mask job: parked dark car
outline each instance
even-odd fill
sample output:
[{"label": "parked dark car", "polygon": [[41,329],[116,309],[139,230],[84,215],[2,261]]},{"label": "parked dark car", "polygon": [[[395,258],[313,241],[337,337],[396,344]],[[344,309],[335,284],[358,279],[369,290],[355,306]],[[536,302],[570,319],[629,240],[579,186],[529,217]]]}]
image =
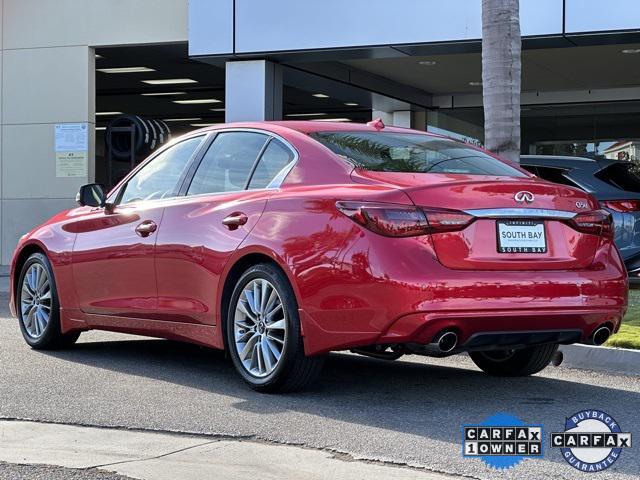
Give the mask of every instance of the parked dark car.
[{"label": "parked dark car", "polygon": [[594,195],[602,207],[610,212],[613,218],[615,242],[625,262],[631,283],[640,286],[640,177],[633,170],[634,165],[630,162],[606,159],[598,160],[589,158],[566,156],[524,155],[521,159],[521,166],[541,178],[553,182],[580,188]]}]

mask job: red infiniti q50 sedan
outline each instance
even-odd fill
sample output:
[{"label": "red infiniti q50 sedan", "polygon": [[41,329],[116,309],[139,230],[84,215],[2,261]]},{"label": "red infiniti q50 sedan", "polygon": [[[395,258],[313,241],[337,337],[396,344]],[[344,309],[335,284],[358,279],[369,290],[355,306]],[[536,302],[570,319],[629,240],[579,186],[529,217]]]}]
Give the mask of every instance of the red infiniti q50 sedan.
[{"label": "red infiniti q50 sedan", "polygon": [[395,359],[404,354],[443,356],[468,351],[474,362],[488,374],[504,376],[531,375],[548,366],[559,344],[582,343],[601,344],[618,329],[627,304],[627,275],[612,239],[611,219],[592,196],[576,189],[546,182],[483,150],[447,138],[407,129],[386,127],[379,121],[366,124],[303,122],[266,122],[222,125],[189,133],[149,157],[107,195],[96,183],[82,187],[78,195],[79,207],[60,213],[20,239],[12,264],[11,304],[27,343],[34,348],[59,348],[73,344],[83,330],[100,329],[182,340],[228,351],[238,372],[254,388],[261,391],[295,390],[309,384],[319,373],[325,352],[346,349],[380,358]]}]

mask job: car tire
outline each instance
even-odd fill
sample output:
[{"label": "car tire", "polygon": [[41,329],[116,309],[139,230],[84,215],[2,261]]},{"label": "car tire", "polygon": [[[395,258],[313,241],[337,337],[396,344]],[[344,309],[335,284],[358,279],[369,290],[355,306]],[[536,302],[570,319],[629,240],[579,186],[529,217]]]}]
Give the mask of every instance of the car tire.
[{"label": "car tire", "polygon": [[226,336],[228,349],[235,368],[252,389],[262,392],[289,392],[303,389],[315,381],[321,371],[324,361],[324,356],[305,356],[296,298],[290,283],[282,271],[273,265],[264,263],[253,266],[243,273],[237,282],[232,294],[226,321]]},{"label": "car tire", "polygon": [[[79,331],[61,333],[60,316],[60,306],[55,279],[51,265],[47,257],[41,253],[34,253],[26,261],[22,267],[16,288],[16,306],[21,332],[27,344],[35,349],[59,349],[68,347],[74,344],[80,335]],[[26,275],[30,276],[25,283]]]},{"label": "car tire", "polygon": [[548,366],[552,359],[558,348],[558,344],[546,344],[526,348],[514,351],[502,350],[483,352],[470,352],[470,357],[477,366],[486,373],[495,376],[508,377],[532,375],[541,371]]}]

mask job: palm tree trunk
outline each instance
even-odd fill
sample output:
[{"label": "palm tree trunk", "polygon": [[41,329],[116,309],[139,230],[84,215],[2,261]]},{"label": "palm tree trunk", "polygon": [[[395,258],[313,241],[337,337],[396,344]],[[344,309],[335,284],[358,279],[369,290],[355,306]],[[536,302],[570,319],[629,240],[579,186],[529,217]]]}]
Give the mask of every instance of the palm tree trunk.
[{"label": "palm tree trunk", "polygon": [[518,163],[520,152],[520,103],[521,81],[521,41],[519,15],[519,0],[482,0],[482,66],[483,100],[485,120],[485,148]]}]

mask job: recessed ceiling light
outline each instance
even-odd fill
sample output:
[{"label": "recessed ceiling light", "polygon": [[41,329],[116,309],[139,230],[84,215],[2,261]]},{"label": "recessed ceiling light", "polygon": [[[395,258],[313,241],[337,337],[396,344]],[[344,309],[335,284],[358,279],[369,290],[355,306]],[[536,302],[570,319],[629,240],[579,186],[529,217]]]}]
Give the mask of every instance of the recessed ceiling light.
[{"label": "recessed ceiling light", "polygon": [[167,118],[163,119],[163,121],[168,122],[186,122],[202,120],[202,118],[200,117],[190,117],[188,118]]},{"label": "recessed ceiling light", "polygon": [[156,70],[151,68],[145,67],[119,67],[115,68],[101,68],[96,70],[103,73],[112,74],[135,73],[152,72]]},{"label": "recessed ceiling light", "polygon": [[291,113],[293,114],[288,114],[285,116],[290,117],[304,117],[319,116],[323,116],[327,114],[325,113]]},{"label": "recessed ceiling light", "polygon": [[142,80],[142,82],[151,85],[160,85],[181,84],[185,84],[198,83],[197,81],[192,79],[186,78],[175,78],[173,79],[164,79],[146,80]]},{"label": "recessed ceiling light", "polygon": [[173,103],[188,105],[193,104],[206,104],[221,103],[221,100],[210,98],[208,99],[200,99],[178,100],[174,100]]},{"label": "recessed ceiling light", "polygon": [[210,111],[217,112],[224,112],[225,110],[225,108],[212,108],[214,109],[210,109]]},{"label": "recessed ceiling light", "polygon": [[437,62],[432,60],[422,60],[424,61],[419,61],[418,64],[424,66],[432,66],[437,64]]},{"label": "recessed ceiling light", "polygon": [[316,93],[311,96],[313,96],[317,98],[329,98],[329,96],[325,94],[321,93]]},{"label": "recessed ceiling light", "polygon": [[349,122],[352,120],[348,118],[325,118],[323,119],[315,119],[310,121],[323,122]]},{"label": "recessed ceiling light", "polygon": [[467,83],[469,84],[467,85],[472,86],[481,86],[483,85],[482,81],[471,81]]},{"label": "recessed ceiling light", "polygon": [[187,93],[185,92],[155,92],[151,93],[146,93],[140,94],[143,96],[168,96],[183,95]]},{"label": "recessed ceiling light", "polygon": [[116,111],[107,111],[103,112],[96,112],[95,115],[98,116],[104,116],[115,115],[119,115],[123,113],[124,112]]},{"label": "recessed ceiling light", "polygon": [[623,49],[622,52],[624,54],[640,54],[640,48],[636,48],[632,49]]},{"label": "recessed ceiling light", "polygon": [[344,104],[344,105],[352,107],[359,106],[359,104],[354,102],[347,102],[345,103]]},{"label": "recessed ceiling light", "polygon": [[190,126],[197,127],[205,127],[210,126],[217,125],[217,123],[191,123]]}]

